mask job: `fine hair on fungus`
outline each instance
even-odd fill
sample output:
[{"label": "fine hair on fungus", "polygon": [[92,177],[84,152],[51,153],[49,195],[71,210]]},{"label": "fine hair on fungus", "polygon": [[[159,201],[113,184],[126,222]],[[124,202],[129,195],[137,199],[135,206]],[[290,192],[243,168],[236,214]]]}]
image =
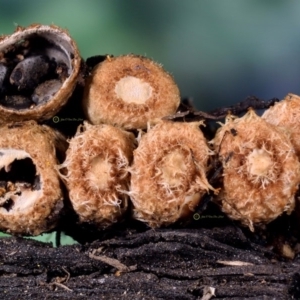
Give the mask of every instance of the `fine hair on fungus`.
[{"label": "fine hair on fungus", "polygon": [[247,226],[253,231],[255,225],[259,225],[268,223],[273,220],[284,212],[290,213],[294,207],[294,198],[300,179],[300,165],[291,142],[285,132],[268,123],[257,115],[254,110],[250,109],[243,117],[239,118],[229,115],[226,117],[226,123],[219,128],[213,141],[214,148],[218,155],[223,165],[223,188],[218,197],[223,211],[231,218],[235,220],[239,220],[242,224]]},{"label": "fine hair on fungus", "polygon": [[95,66],[86,84],[83,101],[83,106],[87,119],[93,124],[105,123],[122,127],[126,129],[145,129],[148,122],[152,122],[167,115],[174,114],[179,106],[180,100],[179,90],[172,77],[159,64],[148,58],[136,55],[127,55],[116,57],[109,57],[102,62]]},{"label": "fine hair on fungus", "polygon": [[207,165],[208,159],[212,152],[208,147],[205,139],[199,128],[200,122],[186,123],[178,123],[167,121],[161,121],[140,138],[139,144],[137,148],[134,152],[134,160],[131,169],[131,184],[130,195],[134,206],[133,211],[134,218],[147,223],[153,228],[161,226],[165,226],[173,223],[180,219],[185,219],[191,215],[205,193],[212,188],[209,184],[206,177]]},{"label": "fine hair on fungus", "polygon": [[300,130],[299,132],[300,124],[300,97],[296,95],[292,94],[288,94],[282,101],[275,103],[275,105],[266,110],[262,116],[266,121],[276,126],[283,127],[290,135],[290,139],[295,149],[298,158],[300,158]]},{"label": "fine hair on fungus", "polygon": [[59,177],[55,167],[58,163],[56,155],[58,150],[65,151],[66,142],[62,136],[45,125],[42,126],[33,121],[28,121],[21,123],[11,123],[0,127],[0,230],[13,234],[28,235],[37,235],[53,228],[58,220],[59,214],[63,206],[63,197]]},{"label": "fine hair on fungus", "polygon": [[94,125],[84,122],[84,124],[79,126],[76,135],[71,139],[64,163],[60,165],[61,175],[67,186],[71,203],[81,222],[87,222],[95,225],[99,227],[105,227],[117,222],[126,210],[128,205],[128,196],[126,192],[129,186],[130,176],[128,169],[132,159],[132,155],[135,145],[135,139],[133,134],[113,126],[109,125]]}]

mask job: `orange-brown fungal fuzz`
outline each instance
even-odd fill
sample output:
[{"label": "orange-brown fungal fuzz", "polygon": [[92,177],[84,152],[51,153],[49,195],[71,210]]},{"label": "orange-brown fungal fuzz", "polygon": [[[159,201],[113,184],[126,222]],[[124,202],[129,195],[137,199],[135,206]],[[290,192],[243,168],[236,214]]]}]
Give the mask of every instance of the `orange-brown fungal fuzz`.
[{"label": "orange-brown fungal fuzz", "polygon": [[133,214],[134,218],[147,223],[152,227],[157,227],[171,224],[180,219],[186,218],[190,216],[200,201],[202,196],[211,188],[206,178],[207,162],[211,152],[207,146],[205,138],[199,128],[199,123],[175,123],[167,121],[163,121],[155,126],[141,137],[138,147],[134,152],[134,159],[131,171],[131,187],[130,194],[134,207]]},{"label": "orange-brown fungal fuzz", "polygon": [[91,125],[86,122],[80,126],[74,138],[71,139],[65,162],[60,167],[62,173],[62,177],[65,181],[69,192],[69,196],[73,206],[80,219],[81,222],[89,222],[101,227],[105,227],[119,220],[127,208],[128,202],[128,196],[126,193],[129,187],[130,175],[128,171],[128,167],[131,162],[133,150],[135,146],[135,140],[132,134],[110,125]]},{"label": "orange-brown fungal fuzz", "polygon": [[268,223],[273,220],[284,212],[290,213],[294,207],[294,198],[300,179],[300,164],[295,153],[295,151],[287,135],[283,131],[268,123],[257,115],[252,109],[246,115],[241,118],[236,118],[229,115],[226,120],[226,123],[218,130],[213,142],[215,150],[223,164],[224,169],[223,174],[224,186],[219,196],[222,209],[229,217],[235,220],[239,220],[242,224],[247,226],[253,231],[255,225],[264,224]]},{"label": "orange-brown fungal fuzz", "polygon": [[83,106],[86,116],[91,123],[96,124],[105,123],[113,125],[117,125],[126,129],[142,129],[147,127],[147,122],[152,122],[167,115],[174,114],[180,103],[180,99],[179,90],[173,79],[160,65],[145,57],[134,55],[125,55],[127,56],[111,57],[95,67],[87,81],[83,102]]},{"label": "orange-brown fungal fuzz", "polygon": [[32,235],[36,235],[49,230],[54,227],[58,218],[63,205],[63,195],[61,189],[59,177],[55,167],[58,163],[56,156],[56,152],[60,150],[65,150],[66,143],[62,136],[46,126],[37,125],[33,120],[21,123],[13,123],[0,127],[0,230],[13,234]]},{"label": "orange-brown fungal fuzz", "polygon": [[273,125],[282,127],[289,132],[291,141],[295,149],[298,158],[300,158],[300,129],[299,131],[300,125],[300,97],[296,95],[292,94],[288,94],[285,99],[277,103],[273,106],[266,110],[262,116],[262,118]]}]

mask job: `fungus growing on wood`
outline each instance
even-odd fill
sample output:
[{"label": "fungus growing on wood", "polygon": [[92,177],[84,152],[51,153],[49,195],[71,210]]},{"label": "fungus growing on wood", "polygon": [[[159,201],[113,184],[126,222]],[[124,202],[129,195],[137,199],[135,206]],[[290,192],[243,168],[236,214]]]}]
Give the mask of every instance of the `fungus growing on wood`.
[{"label": "fungus growing on wood", "polygon": [[207,145],[205,138],[199,128],[202,122],[184,123],[175,123],[168,121],[163,121],[151,129],[141,137],[138,147],[134,152],[134,160],[131,169],[131,186],[130,195],[134,206],[133,211],[134,218],[147,223],[150,227],[157,227],[172,224],[178,220],[187,218],[191,215],[203,196],[209,189],[213,189],[209,184],[206,178],[207,164],[209,156],[212,154]]},{"label": "fungus growing on wood", "polygon": [[109,57],[104,61],[95,66],[90,77],[87,80],[83,102],[83,107],[87,118],[91,123],[96,124],[105,123],[113,125],[117,125],[126,129],[137,129],[146,128],[148,122],[154,122],[155,120],[174,113],[178,107],[180,102],[179,90],[172,77],[160,65],[145,57],[134,55],[125,55],[127,56]]},{"label": "fungus growing on wood", "polygon": [[13,234],[32,235],[36,235],[49,230],[55,226],[59,213],[63,206],[63,195],[61,189],[59,177],[55,167],[58,163],[56,155],[60,151],[64,151],[66,147],[66,142],[62,136],[48,127],[38,125],[33,120],[21,123],[11,123],[0,127],[0,230]]},{"label": "fungus growing on wood", "polygon": [[34,120],[47,120],[56,114],[67,101],[76,86],[80,70],[81,60],[77,47],[75,43],[66,31],[56,26],[49,26],[35,24],[25,28],[18,27],[14,34],[0,37],[0,120],[2,123],[11,121]]},{"label": "fungus growing on wood", "polygon": [[78,215],[81,222],[87,222],[92,223],[100,227],[105,227],[119,220],[127,208],[129,196],[125,193],[128,189],[130,179],[128,169],[132,159],[132,155],[135,144],[134,135],[121,129],[108,125],[91,125],[86,122],[79,127],[76,134],[70,141],[69,149],[67,150],[66,159],[62,165],[60,165],[61,175],[65,182],[69,191],[69,196],[74,209]]},{"label": "fungus growing on wood", "polygon": [[290,135],[290,139],[295,149],[298,158],[300,158],[300,134],[299,130],[300,126],[300,97],[296,95],[292,94],[288,94],[282,101],[275,103],[275,105],[266,110],[262,116],[267,122],[272,124],[276,126],[282,127],[287,130]]},{"label": "fungus growing on wood", "polygon": [[223,211],[231,218],[235,220],[239,220],[242,224],[247,226],[253,231],[255,225],[265,224],[270,222],[279,216],[284,212],[290,213],[294,207],[294,198],[300,179],[300,164],[288,136],[283,131],[268,123],[259,117],[252,109],[246,114],[241,119],[228,114],[225,125],[219,128],[213,141],[214,148],[223,164],[223,188],[218,197]]}]

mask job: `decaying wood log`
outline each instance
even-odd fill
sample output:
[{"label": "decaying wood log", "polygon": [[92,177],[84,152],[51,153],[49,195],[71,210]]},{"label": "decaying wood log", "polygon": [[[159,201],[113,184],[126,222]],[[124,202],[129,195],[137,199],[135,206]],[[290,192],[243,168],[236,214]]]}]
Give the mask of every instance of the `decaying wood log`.
[{"label": "decaying wood log", "polygon": [[[103,231],[98,231],[86,224],[77,224],[78,219],[71,213],[66,213],[60,224],[60,229],[75,238],[81,244],[54,248],[50,245],[22,238],[0,238],[0,299],[149,299],[271,299],[300,299],[300,255],[299,216],[284,216],[268,225],[259,232],[252,233],[230,221],[226,217],[218,208],[213,207],[211,196],[207,195],[193,216],[194,221],[183,229],[182,223],[166,229],[150,230],[140,223],[137,227],[133,220],[118,224],[114,227]],[[170,117],[172,119],[194,120],[199,118],[214,119],[223,118],[228,110],[239,113],[251,105],[259,109],[269,105],[274,101],[261,102],[251,98],[246,106],[241,104],[235,108],[231,107],[205,115],[190,110]],[[216,184],[221,173],[221,166],[215,165],[209,177],[211,183]]]},{"label": "decaying wood log", "polygon": [[30,240],[17,238],[5,238],[0,240],[0,299],[181,299],[300,299],[300,258],[299,254],[292,260],[282,258],[269,248],[254,242],[239,228],[232,225],[209,228],[171,229],[149,230],[142,232],[127,230],[120,236],[99,240],[84,245],[62,246],[54,249],[49,245]]}]

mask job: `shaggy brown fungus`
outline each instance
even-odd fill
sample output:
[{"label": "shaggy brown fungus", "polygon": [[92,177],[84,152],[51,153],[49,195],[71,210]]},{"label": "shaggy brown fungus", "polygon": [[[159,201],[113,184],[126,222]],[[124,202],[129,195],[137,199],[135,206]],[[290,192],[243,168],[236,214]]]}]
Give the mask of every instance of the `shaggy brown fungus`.
[{"label": "shaggy brown fungus", "polygon": [[55,26],[34,25],[24,28],[18,27],[14,34],[0,37],[0,121],[4,122],[28,120],[45,120],[50,118],[55,115],[66,102],[71,95],[76,85],[80,69],[81,60],[77,46],[66,31]]},{"label": "shaggy brown fungus", "polygon": [[242,224],[247,226],[253,231],[255,225],[265,224],[270,222],[280,215],[284,212],[290,213],[294,207],[294,198],[300,179],[300,164],[288,136],[283,131],[268,123],[260,117],[251,109],[245,116],[238,118],[231,115],[227,116],[226,122],[217,132],[213,142],[214,148],[223,164],[223,188],[219,196],[219,200],[223,211],[231,218],[235,220],[239,220]]},{"label": "shaggy brown fungus", "polygon": [[53,228],[63,205],[62,201],[63,197],[58,174],[56,170],[56,166],[58,162],[56,157],[57,151],[65,150],[66,146],[66,142],[62,136],[48,127],[37,125],[33,120],[21,123],[11,123],[1,127],[0,128],[0,230],[14,234],[33,235],[37,235]]},{"label": "shaggy brown fungus", "polygon": [[179,105],[180,99],[179,90],[172,77],[160,65],[145,57],[134,55],[125,55],[127,56],[110,57],[95,67],[87,81],[83,103],[86,116],[91,123],[96,124],[105,123],[122,127],[128,129],[132,129],[147,128],[147,122],[152,122],[167,115],[174,114]]},{"label": "shaggy brown fungus", "polygon": [[69,148],[67,152],[66,159],[60,167],[61,171],[61,176],[66,183],[69,192],[69,196],[74,209],[78,215],[81,222],[86,222],[93,223],[100,227],[105,227],[119,220],[127,208],[129,198],[127,194],[130,179],[128,169],[132,159],[132,155],[135,144],[134,135],[123,130],[109,125],[91,125],[86,122],[80,126],[74,138],[70,140]]},{"label": "shaggy brown fungus", "polygon": [[191,215],[203,196],[209,189],[213,189],[209,184],[206,178],[207,164],[209,156],[212,154],[207,145],[205,138],[199,128],[200,122],[188,123],[175,123],[167,121],[163,121],[155,126],[142,136],[138,146],[134,153],[134,160],[131,169],[131,183],[130,196],[134,206],[133,211],[134,218],[147,223],[152,227],[157,227],[171,224],[180,219],[185,219]]},{"label": "shaggy brown fungus", "polygon": [[296,95],[292,94],[288,94],[282,101],[275,103],[275,105],[266,110],[262,116],[266,121],[276,126],[282,127],[289,132],[291,141],[299,158],[300,158],[300,135],[299,131],[300,125],[300,97]]}]

